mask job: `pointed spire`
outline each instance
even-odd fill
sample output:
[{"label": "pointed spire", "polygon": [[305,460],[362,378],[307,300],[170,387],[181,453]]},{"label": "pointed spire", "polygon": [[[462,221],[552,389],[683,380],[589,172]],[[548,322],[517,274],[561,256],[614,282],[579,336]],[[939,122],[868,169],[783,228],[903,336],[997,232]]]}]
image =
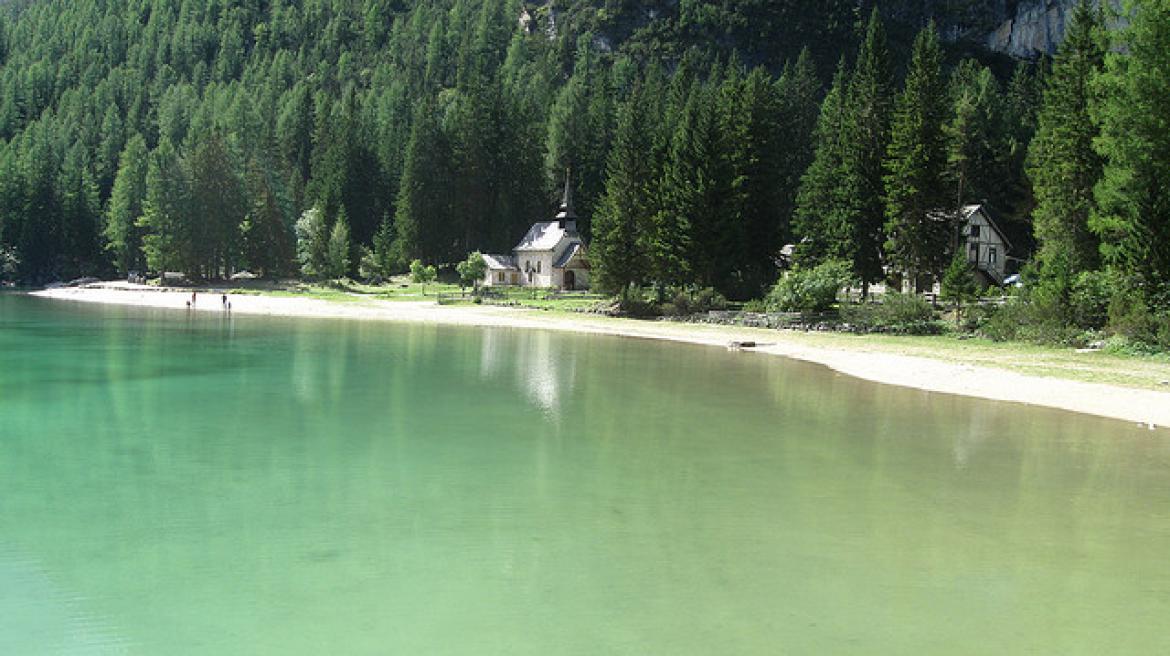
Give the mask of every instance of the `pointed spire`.
[{"label": "pointed spire", "polygon": [[575,231],[577,216],[573,207],[572,200],[571,169],[566,169],[566,174],[565,185],[561,203],[558,213],[555,217],[562,229]]}]

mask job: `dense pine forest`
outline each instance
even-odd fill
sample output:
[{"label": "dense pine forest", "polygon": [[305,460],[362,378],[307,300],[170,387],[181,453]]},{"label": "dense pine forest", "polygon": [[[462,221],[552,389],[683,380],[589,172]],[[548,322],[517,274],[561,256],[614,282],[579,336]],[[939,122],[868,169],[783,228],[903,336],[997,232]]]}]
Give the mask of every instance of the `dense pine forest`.
[{"label": "dense pine forest", "polygon": [[781,298],[800,280],[832,279],[865,291],[896,273],[920,288],[939,279],[956,299],[969,293],[954,274],[965,266],[956,246],[957,208],[986,201],[1016,247],[1026,285],[988,324],[1001,337],[1063,338],[1106,329],[1143,344],[1170,346],[1170,133],[1170,0],[1142,0],[1125,7],[1126,21],[1081,2],[1055,57],[1011,63],[939,33],[968,3],[741,0],[702,2],[457,0],[47,0],[0,3],[0,277],[31,283],[137,271],[181,271],[200,279],[222,279],[243,268],[263,276],[368,277],[403,272],[412,261],[453,264],[474,251],[506,252],[532,222],[550,217],[569,171],[597,283],[627,297],[632,290],[707,289],[733,299]]}]

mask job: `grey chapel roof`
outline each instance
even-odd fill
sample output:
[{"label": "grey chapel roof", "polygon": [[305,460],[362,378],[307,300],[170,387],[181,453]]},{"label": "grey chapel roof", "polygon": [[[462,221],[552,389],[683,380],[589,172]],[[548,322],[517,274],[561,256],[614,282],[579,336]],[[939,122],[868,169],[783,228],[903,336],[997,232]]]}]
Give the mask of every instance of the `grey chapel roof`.
[{"label": "grey chapel roof", "polygon": [[580,242],[574,242],[569,246],[553,265],[554,268],[564,268],[573,257],[583,250],[583,244]]},{"label": "grey chapel roof", "polygon": [[547,222],[538,222],[533,225],[514,249],[516,251],[552,251],[566,234],[566,229],[560,227],[558,221],[549,221]]},{"label": "grey chapel roof", "polygon": [[481,254],[489,270],[518,270],[517,262],[515,256],[509,255]]}]

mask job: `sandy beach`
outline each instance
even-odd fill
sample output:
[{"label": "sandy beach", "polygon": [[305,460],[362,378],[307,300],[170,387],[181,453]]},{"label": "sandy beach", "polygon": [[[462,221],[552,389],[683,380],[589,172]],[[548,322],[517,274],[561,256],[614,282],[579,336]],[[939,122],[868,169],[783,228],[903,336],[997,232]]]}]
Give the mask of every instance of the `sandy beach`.
[{"label": "sandy beach", "polygon": [[[501,327],[566,331],[674,341],[723,347],[734,341],[756,341],[758,346],[746,352],[781,356],[825,365],[841,373],[872,381],[936,392],[1049,407],[1133,422],[1166,430],[1170,425],[1170,391],[1143,390],[1105,384],[1027,375],[1001,369],[870,350],[814,347],[786,337],[784,332],[753,329],[617,319],[584,315],[577,317],[525,309],[467,305],[443,306],[433,301],[388,301],[359,298],[347,303],[308,298],[232,294],[230,301],[233,314],[410,322],[481,327]],[[184,310],[191,294],[117,282],[79,288],[62,288],[33,292],[33,296],[69,301],[178,309]],[[224,312],[219,294],[200,292],[192,312]]]}]

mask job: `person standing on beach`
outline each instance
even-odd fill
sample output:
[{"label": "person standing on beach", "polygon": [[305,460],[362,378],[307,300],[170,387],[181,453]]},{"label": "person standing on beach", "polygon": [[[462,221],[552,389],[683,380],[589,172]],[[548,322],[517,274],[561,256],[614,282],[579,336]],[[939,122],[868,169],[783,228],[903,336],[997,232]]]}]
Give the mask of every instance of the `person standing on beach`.
[{"label": "person standing on beach", "polygon": [[194,306],[196,301],[196,292],[192,291],[191,301],[191,305]]},{"label": "person standing on beach", "polygon": [[228,298],[226,294],[223,294],[221,298],[222,306],[226,309],[228,305]]}]

